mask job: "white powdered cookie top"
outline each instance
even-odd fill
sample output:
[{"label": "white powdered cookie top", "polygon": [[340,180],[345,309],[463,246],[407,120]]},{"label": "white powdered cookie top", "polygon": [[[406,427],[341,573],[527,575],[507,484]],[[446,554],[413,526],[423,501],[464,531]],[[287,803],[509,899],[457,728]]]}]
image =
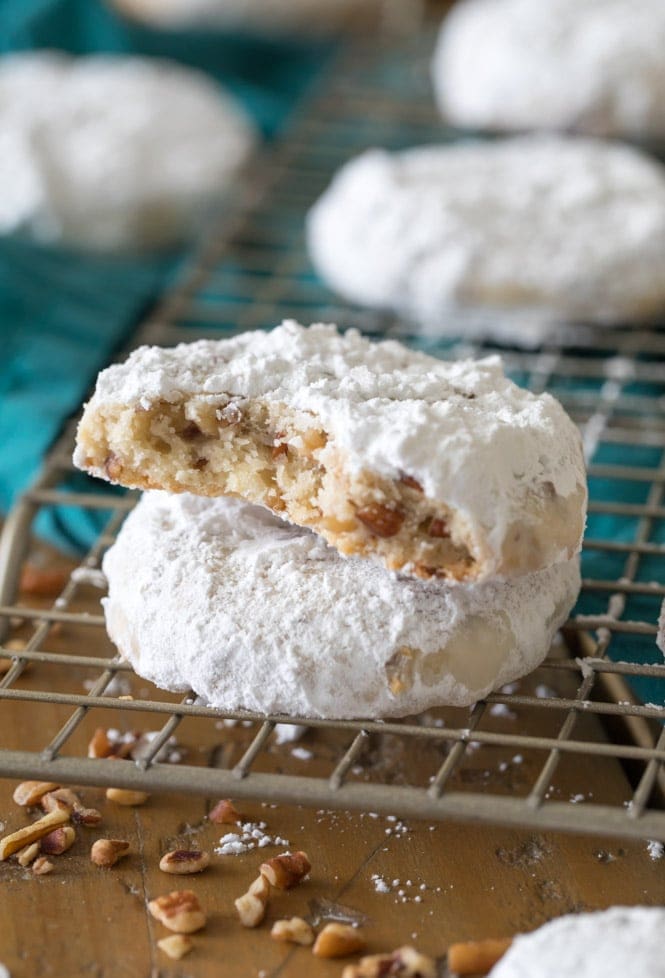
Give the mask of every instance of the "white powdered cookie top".
[{"label": "white powdered cookie top", "polygon": [[665,936],[665,907],[613,907],[605,911],[564,916],[548,923],[531,934],[518,936],[506,954],[490,973],[490,978],[627,978],[631,976],[647,978],[665,978],[665,957],[663,953]]},{"label": "white powdered cookie top", "polygon": [[665,138],[665,4],[660,0],[469,0],[457,4],[444,22],[433,66],[435,89],[443,113],[452,121],[466,126],[486,128],[572,128],[597,134]]},{"label": "white powdered cookie top", "polygon": [[27,231],[44,242],[61,241],[101,249],[163,243],[190,231],[206,202],[216,199],[247,156],[255,137],[241,110],[206,75],[171,62],[133,57],[97,56],[74,58],[51,52],[6,56],[0,63],[0,233]]},{"label": "white powdered cookie top", "polygon": [[[407,473],[422,485],[426,495],[461,511],[498,554],[510,526],[523,521],[523,507],[530,492],[541,493],[548,482],[557,496],[566,497],[586,486],[579,433],[559,403],[548,394],[535,395],[516,386],[504,376],[500,358],[449,363],[412,350],[392,340],[374,344],[352,329],[341,335],[334,326],[318,325],[306,328],[289,321],[270,332],[244,333],[227,340],[182,344],[172,349],[143,346],[122,363],[100,373],[90,406],[94,409],[123,405],[149,406],[161,400],[176,401],[192,394],[227,399],[262,398],[299,412],[304,427],[319,423],[345,454],[352,471],[371,470],[394,480]],[[85,448],[76,449],[75,463],[85,468]]]},{"label": "white powdered cookie top", "polygon": [[[213,499],[153,492],[145,495],[126,521],[115,545],[106,555],[102,566],[110,584],[105,609],[109,634],[140,674],[170,689],[192,688],[213,705],[299,715],[336,717],[402,715],[446,703],[465,705],[536,666],[546,653],[555,630],[564,620],[579,590],[579,573],[576,559],[505,583],[449,586],[440,582],[397,577],[373,561],[343,557],[311,531],[285,523],[265,509],[232,499]],[[445,650],[438,660],[416,657],[414,685],[396,697],[390,690],[387,663],[404,646],[425,656]]]},{"label": "white powdered cookie top", "polygon": [[[395,154],[371,149],[344,166],[308,215],[308,244],[314,265],[330,286],[352,301],[372,307],[391,309],[412,317],[437,332],[463,332],[464,320],[455,320],[454,309],[530,310],[552,320],[578,319],[595,322],[647,317],[665,308],[665,168],[634,149],[579,138],[550,136],[525,136],[505,140],[418,148]],[[512,332],[519,334],[519,320]]]}]

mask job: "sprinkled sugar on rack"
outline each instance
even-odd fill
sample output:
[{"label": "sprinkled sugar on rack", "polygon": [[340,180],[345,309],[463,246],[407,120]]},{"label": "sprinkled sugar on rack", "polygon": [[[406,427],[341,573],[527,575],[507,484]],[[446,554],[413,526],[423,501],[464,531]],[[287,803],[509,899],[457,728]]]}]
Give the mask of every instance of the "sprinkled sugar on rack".
[{"label": "sprinkled sugar on rack", "polygon": [[[52,450],[38,479],[7,518],[0,546],[0,626],[16,619],[32,622],[32,633],[22,651],[3,646],[0,656],[13,663],[0,679],[0,702],[21,701],[44,732],[58,719],[39,751],[0,748],[0,776],[189,792],[436,819],[451,818],[665,840],[665,663],[655,644],[658,616],[665,589],[665,329],[633,327],[594,332],[581,330],[566,347],[553,340],[537,351],[501,350],[515,381],[557,395],[582,428],[589,463],[591,506],[583,566],[585,581],[581,600],[562,641],[533,676],[502,690],[468,711],[447,710],[400,722],[299,722],[310,745],[325,739],[325,765],[314,761],[308,748],[300,747],[301,774],[282,773],[265,761],[276,723],[294,723],[287,718],[218,713],[185,696],[180,702],[138,680],[133,699],[119,698],[133,674],[103,638],[103,619],[97,609],[100,561],[135,497],[71,487],[72,424]],[[489,343],[441,341],[413,336],[392,318],[342,306],[312,275],[303,247],[303,215],[342,161],[369,145],[396,147],[448,138],[432,105],[426,68],[434,37],[426,32],[398,43],[349,41],[279,143],[257,162],[237,198],[179,282],[144,321],[132,342],[169,343],[274,325],[286,317],[359,326],[368,333],[396,335],[442,357],[477,356],[494,349]],[[42,509],[76,507],[110,514],[105,527],[54,603],[16,601],[18,576],[33,521]],[[122,712],[129,725],[146,714],[163,725],[135,763],[115,763],[70,752],[81,731],[103,725],[109,709]],[[192,719],[219,727],[236,721],[244,738],[240,755],[232,764],[195,765],[187,754],[180,764],[167,763],[162,752],[180,725]],[[626,773],[624,794],[605,798],[589,792],[589,772],[620,764]],[[75,670],[89,676],[78,688],[66,678]],[[65,627],[58,651],[53,651],[53,627]],[[411,757],[418,757],[416,784],[408,774]],[[31,663],[43,681],[27,682]],[[557,781],[564,771],[566,794]]]}]

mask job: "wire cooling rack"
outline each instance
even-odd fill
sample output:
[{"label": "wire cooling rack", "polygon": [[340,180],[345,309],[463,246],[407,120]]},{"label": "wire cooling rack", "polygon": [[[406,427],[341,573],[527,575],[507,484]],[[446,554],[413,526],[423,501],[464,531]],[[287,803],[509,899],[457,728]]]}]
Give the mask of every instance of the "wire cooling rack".
[{"label": "wire cooling rack", "polygon": [[[11,663],[0,679],[0,702],[22,701],[43,738],[37,751],[12,743],[0,752],[0,776],[263,799],[331,808],[355,808],[421,818],[451,818],[664,840],[665,667],[655,642],[659,609],[665,590],[665,333],[656,327],[596,331],[579,329],[566,344],[555,338],[536,350],[501,349],[512,377],[535,391],[552,390],[582,428],[589,467],[591,506],[583,560],[584,586],[579,605],[545,663],[533,675],[494,694],[469,711],[443,710],[397,722],[306,722],[304,736],[315,758],[319,740],[326,745],[321,759],[291,774],[269,760],[276,723],[296,724],[291,718],[213,711],[189,696],[179,701],[142,681],[132,687],[134,699],[119,698],[118,691],[133,675],[107,642],[96,600],[91,604],[89,585],[134,498],[71,479],[72,423],[52,450],[38,479],[8,517],[0,545],[0,622],[32,630],[23,649],[2,646],[0,662]],[[442,357],[476,356],[497,348],[489,340],[472,342],[419,336],[391,317],[344,306],[313,276],[303,245],[303,215],[340,163],[370,144],[397,147],[456,137],[442,127],[432,104],[427,66],[434,36],[425,32],[393,47],[380,40],[350,42],[291,125],[281,143],[257,161],[243,188],[184,275],[141,325],[134,342],[163,343],[271,326],[288,317],[358,326],[369,334],[396,335]],[[82,509],[101,526],[94,543],[55,601],[17,600],[17,578],[35,519],[46,511],[64,513]],[[82,734],[104,723],[109,715],[130,728],[141,715],[163,724],[140,761],[122,764],[81,756]],[[159,759],[177,728],[193,719],[215,727],[240,724],[235,751],[207,768],[190,761],[171,766]],[[88,674],[87,692],[68,677]],[[619,788],[602,790],[610,775]],[[35,667],[40,680],[27,681]]]}]

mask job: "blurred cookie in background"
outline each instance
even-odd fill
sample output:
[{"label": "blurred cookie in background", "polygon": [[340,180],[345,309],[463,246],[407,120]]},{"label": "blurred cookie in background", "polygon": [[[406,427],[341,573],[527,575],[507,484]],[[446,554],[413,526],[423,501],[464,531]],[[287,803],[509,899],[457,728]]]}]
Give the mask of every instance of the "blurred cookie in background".
[{"label": "blurred cookie in background", "polygon": [[418,23],[424,8],[424,0],[107,0],[118,12],[130,18],[145,22],[157,28],[170,30],[203,28],[247,30],[259,33],[294,33],[325,34],[346,28],[361,28],[384,26],[389,29],[403,29]]},{"label": "blurred cookie in background", "polygon": [[447,121],[460,126],[487,130],[568,129],[598,135],[623,136],[638,140],[665,141],[665,3],[661,0],[465,0],[455,6],[443,24],[433,63],[434,88],[441,110]]},{"label": "blurred cookie in background", "polygon": [[[307,215],[308,252],[318,273],[333,290],[357,305],[398,313],[435,335],[485,335],[530,345],[546,336],[552,325],[561,322],[616,323],[654,318],[665,309],[665,168],[634,148],[572,136],[534,135],[506,139],[421,147],[395,153],[377,149],[367,151],[345,165]],[[492,313],[476,322],[466,314],[475,309]]]},{"label": "blurred cookie in background", "polygon": [[175,243],[193,234],[210,204],[220,199],[251,151],[255,141],[254,128],[237,104],[208,76],[166,60],[104,55],[75,58],[45,51],[4,57],[0,64],[0,234],[23,233],[45,244],[61,244],[98,251],[156,247]]}]

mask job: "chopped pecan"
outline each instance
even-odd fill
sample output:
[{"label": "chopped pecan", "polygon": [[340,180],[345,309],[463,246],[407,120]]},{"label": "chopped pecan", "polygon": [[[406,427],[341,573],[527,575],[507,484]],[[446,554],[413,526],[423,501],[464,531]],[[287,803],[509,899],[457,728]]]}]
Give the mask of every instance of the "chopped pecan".
[{"label": "chopped pecan", "polygon": [[413,477],[403,472],[400,476],[398,481],[402,484],[421,493],[423,492],[423,488],[421,484]]},{"label": "chopped pecan", "polygon": [[363,951],[367,945],[362,933],[359,929],[350,925],[337,922],[332,922],[325,925],[316,938],[312,951],[315,956],[325,958],[334,958],[345,957]]},{"label": "chopped pecan", "polygon": [[59,855],[67,851],[74,843],[76,836],[75,829],[68,825],[57,828],[44,837],[40,841],[40,848],[42,853],[49,855]]},{"label": "chopped pecan", "polygon": [[174,934],[170,936],[157,941],[157,946],[171,958],[175,960],[179,960],[187,954],[193,947],[193,943],[191,939],[183,934]]},{"label": "chopped pecan", "polygon": [[305,946],[309,946],[313,944],[315,939],[315,935],[313,930],[309,923],[300,917],[293,917],[289,919],[276,920],[269,935],[276,941],[294,943]]},{"label": "chopped pecan", "polygon": [[136,790],[117,788],[108,788],[106,791],[106,798],[111,801],[123,806],[138,806],[144,804],[148,799],[148,793]]},{"label": "chopped pecan", "polygon": [[395,536],[400,530],[405,518],[404,514],[399,508],[378,503],[368,503],[367,505],[356,510],[356,517],[373,535],[385,538]]},{"label": "chopped pecan", "polygon": [[48,834],[57,827],[69,821],[69,812],[64,810],[57,810],[48,813],[33,823],[7,836],[0,840],[0,862],[13,854]]},{"label": "chopped pecan", "polygon": [[261,865],[260,871],[270,884],[278,889],[288,889],[300,883],[311,870],[311,865],[306,853],[300,851],[292,853],[285,853],[269,860]]},{"label": "chopped pecan", "polygon": [[236,824],[242,820],[242,817],[233,804],[229,799],[223,799],[218,802],[208,814],[208,820],[216,824]]},{"label": "chopped pecan", "polygon": [[210,857],[208,853],[204,851],[179,849],[170,851],[163,855],[159,864],[159,869],[166,873],[177,875],[186,875],[198,873],[204,870],[210,864]]},{"label": "chopped pecan", "polygon": [[342,973],[342,978],[436,978],[437,974],[436,962],[430,957],[420,953],[410,946],[405,946],[387,954],[380,954],[363,957],[357,964],[346,966]]},{"label": "chopped pecan", "polygon": [[447,962],[450,971],[460,975],[482,974],[490,971],[506,952],[512,943],[512,937],[503,939],[488,939],[457,943],[450,946],[447,953]]},{"label": "chopped pecan", "polygon": [[95,841],[91,847],[90,858],[94,864],[103,868],[108,868],[112,866],[128,853],[129,849],[129,843],[123,840],[102,838]]},{"label": "chopped pecan", "polygon": [[54,868],[54,864],[44,856],[39,856],[32,864],[32,873],[37,876],[44,875],[51,873]]},{"label": "chopped pecan", "polygon": [[176,890],[148,902],[148,908],[153,917],[159,921],[167,928],[177,933],[192,933],[204,927],[206,922],[206,917],[194,892],[190,890]]},{"label": "chopped pecan", "polygon": [[253,928],[259,925],[265,917],[270,891],[270,885],[265,876],[259,875],[250,886],[247,892],[238,898],[234,902],[241,923],[244,927]]},{"label": "chopped pecan", "polygon": [[53,782],[35,781],[24,781],[15,788],[13,795],[13,799],[16,804],[23,807],[29,807],[37,804],[45,794],[59,788],[58,784]]},{"label": "chopped pecan", "polygon": [[429,524],[428,533],[429,536],[435,538],[449,538],[450,536],[446,522],[442,519],[438,518],[433,518]]}]

